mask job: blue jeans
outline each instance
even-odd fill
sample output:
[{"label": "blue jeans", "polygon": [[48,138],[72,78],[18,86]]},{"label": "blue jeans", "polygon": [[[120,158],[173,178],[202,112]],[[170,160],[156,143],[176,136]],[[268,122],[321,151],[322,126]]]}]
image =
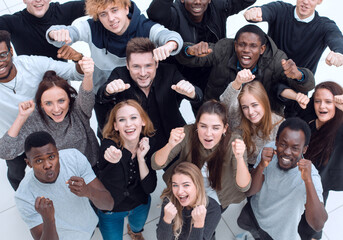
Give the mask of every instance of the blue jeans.
[{"label": "blue jeans", "polygon": [[133,209],[129,211],[119,212],[107,212],[105,213],[98,209],[99,224],[99,228],[101,233],[104,240],[122,240],[123,234],[124,218],[128,215],[128,221],[130,225],[131,229],[135,234],[142,231],[148,215],[151,203],[151,197],[149,196],[147,204],[142,204]]}]

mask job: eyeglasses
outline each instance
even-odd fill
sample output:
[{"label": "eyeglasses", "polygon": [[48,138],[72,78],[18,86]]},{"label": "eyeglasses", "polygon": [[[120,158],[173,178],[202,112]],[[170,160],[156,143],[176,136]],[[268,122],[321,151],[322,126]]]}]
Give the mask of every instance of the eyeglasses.
[{"label": "eyeglasses", "polygon": [[1,53],[0,56],[0,62],[3,62],[7,60],[8,58],[8,56],[10,52],[10,50],[9,50],[5,53]]}]

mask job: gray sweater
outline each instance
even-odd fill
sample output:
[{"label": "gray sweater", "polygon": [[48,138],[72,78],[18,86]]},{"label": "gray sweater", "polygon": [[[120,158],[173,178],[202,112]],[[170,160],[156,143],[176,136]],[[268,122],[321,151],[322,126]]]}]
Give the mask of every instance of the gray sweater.
[{"label": "gray sweater", "polygon": [[[178,240],[213,240],[215,235],[213,235],[221,217],[221,209],[218,203],[212,198],[208,197],[209,202],[207,206],[207,211],[205,220],[205,224],[203,228],[196,228],[192,227],[191,223],[192,219],[191,213],[193,209],[189,209],[189,210],[185,208],[182,210],[183,220],[182,230]],[[173,231],[173,224],[168,224],[163,220],[164,214],[164,207],[170,202],[166,199],[162,203],[160,219],[156,231],[158,240],[174,240],[175,238]]]},{"label": "gray sweater", "polygon": [[[240,109],[240,105],[238,100],[238,96],[241,90],[237,90],[232,87],[232,81],[220,97],[220,101],[224,103],[227,107],[228,111],[228,118],[229,126],[231,130],[238,133],[238,134],[242,135],[242,131],[240,127],[242,117]],[[262,133],[259,131],[258,133],[251,137],[253,142],[255,143],[256,147],[255,151],[251,154],[249,154],[247,162],[250,164],[255,164],[258,155],[263,146],[272,141],[275,141],[277,131],[280,125],[283,121],[283,117],[280,116],[272,112],[272,123],[274,126],[269,136],[269,138],[265,139],[261,138]]]},{"label": "gray sweater", "polygon": [[95,101],[95,97],[92,91],[88,92],[83,89],[81,84],[78,96],[77,96],[72,109],[68,113],[63,121],[59,123],[54,122],[53,120],[46,115],[45,116],[46,122],[39,114],[37,108],[34,111],[28,118],[21,129],[17,137],[13,138],[6,133],[0,140],[0,158],[7,159],[12,159],[14,158],[24,151],[24,143],[27,136],[32,133],[38,131],[45,131],[51,134],[55,141],[58,149],[59,150],[70,148],[75,148],[85,155],[93,167],[98,159],[99,144],[93,131],[90,126],[90,119]]}]

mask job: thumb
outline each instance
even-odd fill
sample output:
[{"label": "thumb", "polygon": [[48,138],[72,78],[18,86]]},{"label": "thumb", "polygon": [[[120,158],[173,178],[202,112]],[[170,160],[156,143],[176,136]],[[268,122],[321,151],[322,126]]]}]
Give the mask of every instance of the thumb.
[{"label": "thumb", "polygon": [[209,53],[212,53],[214,51],[210,48],[209,47],[207,52]]},{"label": "thumb", "polygon": [[171,87],[172,90],[176,90],[176,85],[174,83]]},{"label": "thumb", "polygon": [[282,58],[281,63],[283,66],[286,62],[286,60],[284,59],[283,60]]},{"label": "thumb", "polygon": [[125,89],[126,89],[130,88],[130,84],[125,84]]}]

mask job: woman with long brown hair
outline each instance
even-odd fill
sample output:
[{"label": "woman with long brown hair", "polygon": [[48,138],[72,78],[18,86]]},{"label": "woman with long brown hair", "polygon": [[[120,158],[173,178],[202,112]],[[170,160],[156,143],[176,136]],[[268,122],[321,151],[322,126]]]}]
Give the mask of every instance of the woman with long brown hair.
[{"label": "woman with long brown hair", "polygon": [[221,209],[216,201],[206,195],[204,185],[202,173],[197,166],[189,162],[182,162],[173,169],[170,180],[168,178],[167,186],[164,190],[161,196],[163,202],[161,210],[160,220],[156,231],[158,240],[172,239],[185,240],[191,240],[214,239],[214,233],[221,216]]},{"label": "woman with long brown hair", "polygon": [[245,199],[244,192],[248,190],[250,186],[251,178],[246,164],[245,145],[240,136],[236,134],[232,134],[228,127],[226,108],[223,104],[214,100],[211,100],[204,103],[200,108],[197,115],[195,124],[187,125],[184,127],[172,129],[168,143],[164,147],[156,152],[152,157],[152,167],[157,170],[165,167],[179,155],[179,158],[168,168],[163,177],[166,183],[169,178],[172,170],[174,166],[183,161],[193,162],[203,172],[206,194],[216,200],[224,210],[230,203],[238,203]]}]

